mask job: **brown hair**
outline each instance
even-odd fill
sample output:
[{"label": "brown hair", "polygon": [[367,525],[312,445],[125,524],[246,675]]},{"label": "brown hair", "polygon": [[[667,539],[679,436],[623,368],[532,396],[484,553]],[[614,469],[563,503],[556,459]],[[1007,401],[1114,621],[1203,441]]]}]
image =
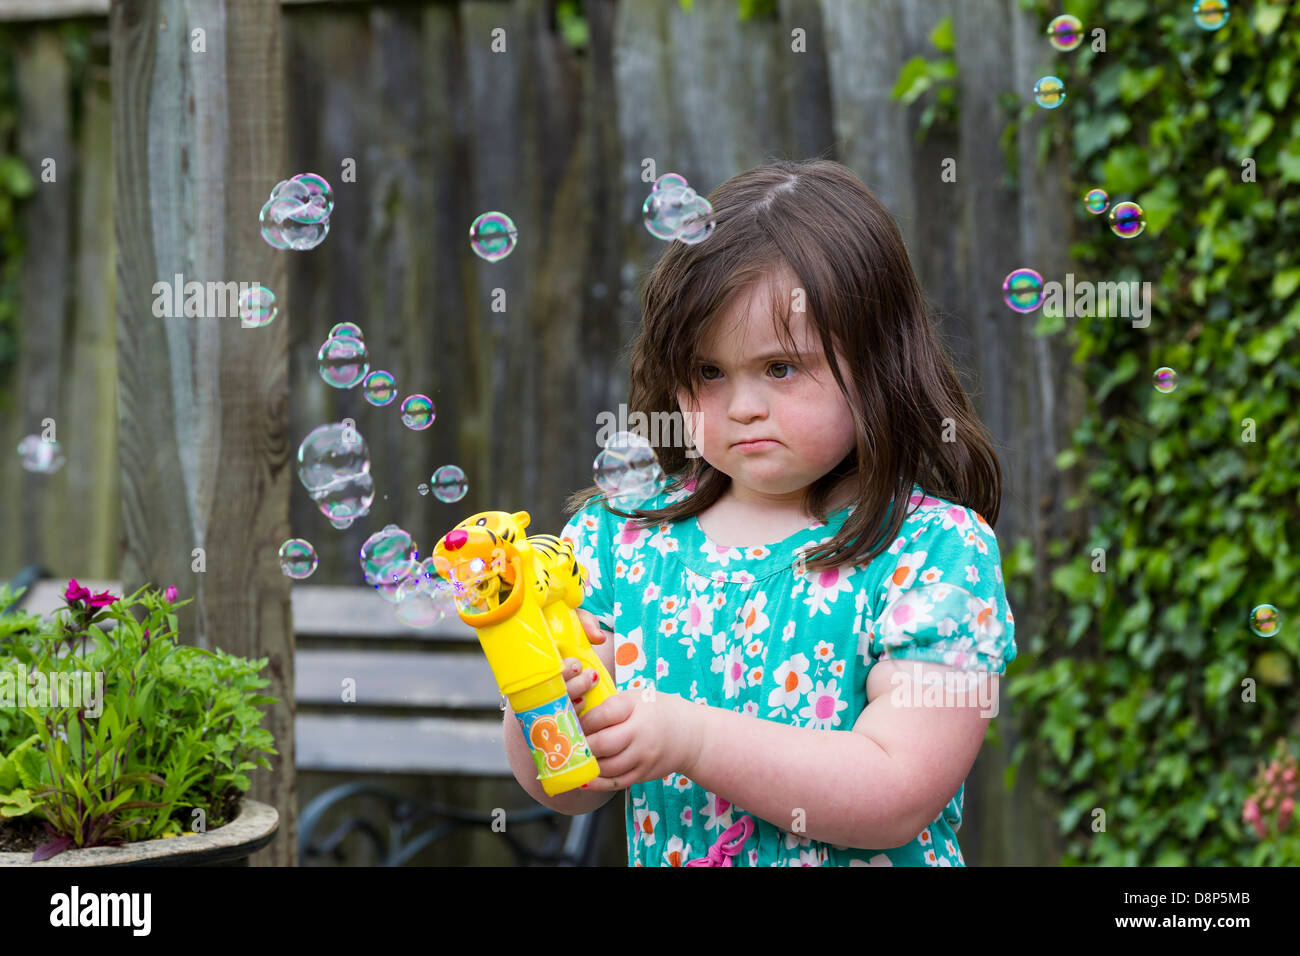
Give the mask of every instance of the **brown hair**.
[{"label": "brown hair", "polygon": [[[694,365],[697,346],[736,294],[788,267],[804,289],[809,328],[819,335],[830,369],[854,413],[857,448],[808,488],[803,507],[819,521],[826,522],[826,505],[842,480],[856,483],[856,509],[834,538],[805,557],[809,571],[869,562],[895,539],[906,516],[904,506],[893,509],[889,526],[873,539],[895,497],[906,503],[913,485],[978,512],[991,526],[997,522],[1001,495],[1001,471],[989,438],[961,385],[930,318],[925,300],[893,217],[851,170],[834,161],[773,162],[733,177],[710,194],[716,225],[714,233],[698,245],[671,241],[642,287],[642,327],[631,348],[629,415],[640,412],[649,420],[678,410],[679,390],[695,395]],[[659,447],[656,455],[674,491],[695,479],[692,495],[663,509],[621,511],[605,502],[610,513],[648,525],[677,521],[702,513],[719,499],[732,479],[680,447]],[[595,485],[569,497],[565,512],[572,515],[605,492]],[[774,298],[773,314],[788,340],[790,299]],[[846,383],[833,353],[838,348],[852,374]],[[945,420],[951,420],[950,441],[944,441]]]}]

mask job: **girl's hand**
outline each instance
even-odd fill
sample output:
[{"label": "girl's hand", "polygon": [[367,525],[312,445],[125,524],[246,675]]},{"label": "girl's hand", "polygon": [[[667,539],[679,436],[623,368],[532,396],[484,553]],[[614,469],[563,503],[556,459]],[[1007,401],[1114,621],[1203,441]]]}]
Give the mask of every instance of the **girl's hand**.
[{"label": "girl's hand", "polygon": [[[575,708],[580,707],[584,696],[596,685],[597,672],[590,669],[584,670],[582,662],[576,658],[568,657],[563,660],[566,688]],[[595,616],[579,609],[577,614],[587,636],[593,645],[602,644],[609,638],[613,637],[612,632],[603,630]]]},{"label": "girl's hand", "polygon": [[581,721],[589,747],[599,763],[601,775],[584,786],[586,790],[609,791],[624,789],[636,783],[658,780],[674,772],[685,772],[698,754],[701,708],[674,694],[658,692],[646,697],[643,690],[628,690],[619,693],[588,713]]}]

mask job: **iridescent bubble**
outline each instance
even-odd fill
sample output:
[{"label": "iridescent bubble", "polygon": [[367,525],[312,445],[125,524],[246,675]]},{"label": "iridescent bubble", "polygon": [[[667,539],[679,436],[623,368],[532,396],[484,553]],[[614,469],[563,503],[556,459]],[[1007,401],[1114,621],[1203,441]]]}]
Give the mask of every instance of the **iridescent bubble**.
[{"label": "iridescent bubble", "polygon": [[297,199],[281,195],[269,200],[262,208],[259,219],[264,240],[275,248],[303,251],[315,248],[324,240],[329,230],[329,219],[309,222],[299,221],[298,217],[312,215]]},{"label": "iridescent bubble", "polygon": [[1033,91],[1035,102],[1041,107],[1048,109],[1054,109],[1060,106],[1066,99],[1066,94],[1063,81],[1055,76],[1048,75],[1041,78],[1036,82]]},{"label": "iridescent bubble", "polygon": [[714,210],[707,198],[698,195],[687,213],[683,217],[681,225],[681,231],[677,239],[686,244],[697,244],[707,238],[713,233],[716,223],[714,219]]},{"label": "iridescent bubble", "polygon": [[1068,14],[1064,14],[1053,19],[1049,24],[1047,31],[1050,44],[1058,51],[1067,52],[1071,51],[1078,47],[1082,40],[1082,24],[1078,17]]},{"label": "iridescent bubble", "polygon": [[467,494],[468,488],[467,479],[462,469],[454,465],[444,465],[437,469],[431,477],[432,490],[437,499],[446,503],[453,503],[460,500]]},{"label": "iridescent bubble", "polygon": [[391,373],[381,370],[375,370],[365,377],[363,388],[363,394],[367,402],[378,407],[384,407],[392,403],[396,396],[395,378]]},{"label": "iridescent bubble", "polygon": [[1012,309],[1021,313],[1030,313],[1041,305],[1044,295],[1044,284],[1042,276],[1033,269],[1022,268],[1014,271],[1005,278],[1002,287],[1005,302]]},{"label": "iridescent bubble", "polygon": [[424,628],[432,626],[444,616],[445,612],[428,593],[422,590],[408,588],[405,593],[399,592],[396,613],[397,619],[406,626],[414,628]]},{"label": "iridescent bubble", "polygon": [[652,193],[657,192],[676,187],[687,187],[688,183],[687,179],[679,174],[673,173],[666,173],[657,178],[652,187]]},{"label": "iridescent bubble", "polygon": [[892,656],[891,649],[915,641],[920,634],[938,634],[942,639],[935,644],[943,649],[943,664],[965,670],[996,671],[1004,660],[1002,637],[1005,629],[994,599],[985,600],[956,585],[939,583],[916,585],[900,593],[888,602],[874,625],[874,633],[882,645],[881,660]]},{"label": "iridescent bubble", "polygon": [[1121,238],[1133,238],[1141,234],[1145,228],[1144,212],[1138,203],[1130,201],[1124,201],[1116,204],[1110,211],[1109,220],[1112,231]]},{"label": "iridescent bubble", "polygon": [[1177,377],[1176,373],[1173,369],[1166,367],[1161,367],[1155,371],[1153,378],[1155,389],[1163,394],[1167,394],[1173,392],[1177,386]]},{"label": "iridescent bubble", "polygon": [[294,538],[284,542],[279,549],[279,556],[282,572],[287,576],[296,580],[301,580],[310,577],[317,568],[318,558],[313,546],[306,539]]},{"label": "iridescent bubble", "polygon": [[638,447],[651,448],[650,444],[647,438],[634,431],[621,431],[615,433],[603,443],[603,448],[617,448]]},{"label": "iridescent bubble", "polygon": [[258,284],[242,289],[239,296],[238,305],[242,327],[251,328],[261,328],[273,321],[278,316],[278,308],[275,304],[276,300],[274,293]]},{"label": "iridescent bubble", "polygon": [[57,441],[43,438],[38,435],[29,435],[22,439],[17,447],[23,469],[28,471],[45,474],[51,474],[59,470],[65,462],[65,458]]},{"label": "iridescent bubble", "polygon": [[338,529],[342,530],[351,526],[355,519],[350,517],[348,518],[330,518],[329,520],[332,526]]},{"label": "iridescent bubble", "polygon": [[434,422],[436,413],[432,400],[423,394],[415,394],[407,397],[401,405],[401,411],[403,423],[412,430],[425,430]]},{"label": "iridescent bubble", "polygon": [[487,613],[497,608],[500,602],[501,584],[499,576],[491,570],[480,556],[472,559],[457,561],[449,565],[443,573],[448,583],[444,593],[449,593],[456,609],[465,614],[473,615]]},{"label": "iridescent bubble", "polygon": [[418,493],[422,496],[428,496],[430,489],[430,487],[428,483],[421,482],[417,487]]},{"label": "iridescent bubble", "polygon": [[593,463],[593,474],[595,482],[611,499],[644,497],[652,493],[660,482],[662,472],[652,449],[648,444],[636,443],[617,444],[612,440],[598,454]]},{"label": "iridescent bubble", "polygon": [[310,197],[315,198],[323,204],[325,210],[324,214],[326,218],[333,213],[334,203],[331,187],[325,179],[317,174],[311,173],[304,173],[296,176],[292,179],[306,188]]},{"label": "iridescent bubble", "polygon": [[344,335],[328,339],[318,351],[318,366],[321,376],[325,382],[335,388],[344,389],[353,387],[364,379],[369,369],[367,348],[362,340]]},{"label": "iridescent bubble", "polygon": [[498,212],[487,212],[476,218],[470,228],[471,247],[476,254],[490,262],[497,262],[511,253],[517,243],[517,231],[515,225],[508,215]]},{"label": "iridescent bubble", "polygon": [[1225,0],[1197,0],[1193,8],[1193,18],[1196,25],[1204,30],[1210,31],[1219,30],[1230,18],[1229,3]]},{"label": "iridescent bubble", "polygon": [[410,534],[394,524],[390,523],[367,539],[360,550],[359,555],[362,570],[366,582],[373,586],[398,583],[415,572],[417,565],[415,544]]},{"label": "iridescent bubble", "polygon": [[298,450],[298,474],[301,482],[324,515],[333,522],[345,519],[354,519],[368,512],[374,498],[374,486],[370,474],[368,447],[364,439],[350,424],[334,423],[317,427],[303,441]]},{"label": "iridescent bubble", "polygon": [[1084,203],[1085,207],[1090,213],[1097,214],[1104,213],[1109,204],[1109,198],[1108,194],[1104,189],[1098,188],[1093,188],[1084,196]]},{"label": "iridescent bubble", "polygon": [[687,186],[672,185],[648,195],[642,209],[643,220],[648,231],[656,238],[670,240],[679,236],[688,222],[696,232],[700,227],[696,207],[698,196]]},{"label": "iridescent bubble", "polygon": [[294,179],[280,181],[272,190],[269,197],[272,200],[279,199],[293,200],[299,204],[309,201],[312,195],[311,190],[304,184]]},{"label": "iridescent bubble", "polygon": [[1273,637],[1280,628],[1280,616],[1276,607],[1269,604],[1262,604],[1252,609],[1250,617],[1250,627],[1253,633],[1261,637]]},{"label": "iridescent bubble", "polygon": [[329,332],[326,338],[332,338],[340,336],[344,336],[363,340],[363,336],[362,331],[357,324],[350,322],[341,322],[333,326]]}]

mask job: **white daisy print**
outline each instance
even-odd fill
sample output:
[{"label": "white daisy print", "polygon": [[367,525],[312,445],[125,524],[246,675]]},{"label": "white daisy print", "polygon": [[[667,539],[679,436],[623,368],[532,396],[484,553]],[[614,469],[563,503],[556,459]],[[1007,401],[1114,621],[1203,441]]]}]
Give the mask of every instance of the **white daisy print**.
[{"label": "white daisy print", "polygon": [[659,820],[659,814],[653,810],[634,808],[633,814],[639,838],[643,845],[652,846],[656,843],[656,830]]},{"label": "white daisy print", "polygon": [[797,714],[808,722],[804,726],[813,729],[832,729],[840,725],[839,712],[849,707],[848,701],[841,699],[837,681],[833,679],[826,683],[817,680],[814,690],[807,696],[808,704]]},{"label": "white daisy print", "polygon": [[831,614],[828,603],[834,603],[840,593],[850,593],[854,590],[848,579],[852,572],[837,568],[833,568],[807,575],[808,595],[803,602],[810,607],[809,617],[820,613]]},{"label": "white daisy print", "polygon": [[786,641],[790,640],[794,636],[796,626],[794,621],[789,621],[784,626],[782,636],[783,640]]},{"label": "white daisy print", "polygon": [[978,567],[972,564],[965,567],[965,576],[968,583],[979,583],[980,579],[980,575]]},{"label": "white daisy print", "polygon": [[655,583],[651,583],[646,586],[643,595],[643,603],[649,603],[658,599],[662,590],[659,585]]},{"label": "white daisy print", "polygon": [[643,563],[638,561],[627,571],[627,579],[630,583],[635,584],[639,583],[645,573],[645,568]]},{"label": "white daisy print", "polygon": [[681,626],[681,633],[694,638],[712,633],[714,608],[710,599],[703,595],[696,595],[689,598],[685,608],[680,612]]},{"label": "white daisy print", "polygon": [[711,669],[713,673],[721,672],[724,676],[724,698],[732,698],[738,696],[740,691],[748,686],[746,668],[741,659],[742,649],[738,646],[733,645],[723,656],[713,658]]},{"label": "white daisy print", "polygon": [[707,562],[716,563],[725,568],[731,562],[741,559],[741,552],[739,548],[719,546],[707,540],[700,546],[699,551],[704,554]]},{"label": "white daisy print", "polygon": [[746,641],[754,635],[762,632],[769,627],[770,621],[763,610],[767,602],[766,592],[759,591],[756,595],[745,602],[733,627],[734,634],[737,640]]},{"label": "white daisy print", "polygon": [[920,578],[923,584],[934,584],[940,581],[943,573],[942,569],[932,567],[924,571],[920,576]]},{"label": "white daisy print", "polygon": [[810,663],[802,653],[797,653],[777,667],[774,673],[775,685],[769,695],[767,703],[769,707],[776,708],[793,709],[801,698],[812,688],[812,682],[807,673]]},{"label": "white daisy print", "polygon": [[646,660],[643,649],[643,638],[642,629],[639,625],[625,635],[615,634],[615,680],[617,684],[622,685],[641,672],[646,664]]}]

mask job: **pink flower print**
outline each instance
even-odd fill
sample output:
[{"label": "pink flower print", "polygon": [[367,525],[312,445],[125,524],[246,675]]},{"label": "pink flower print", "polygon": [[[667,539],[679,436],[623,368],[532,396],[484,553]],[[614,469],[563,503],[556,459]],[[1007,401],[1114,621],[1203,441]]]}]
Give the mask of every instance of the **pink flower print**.
[{"label": "pink flower print", "polygon": [[681,824],[684,828],[690,828],[692,817],[692,809],[688,806],[683,808],[682,812],[679,819]]},{"label": "pink flower print", "polygon": [[802,653],[797,653],[778,666],[774,674],[775,685],[768,697],[768,706],[774,708],[794,709],[800,698],[812,688],[812,682],[807,673],[810,663]]},{"label": "pink flower print", "polygon": [[924,508],[933,506],[942,505],[942,500],[919,493],[914,492],[909,499],[909,507],[917,507]]},{"label": "pink flower print", "polygon": [[717,564],[725,568],[730,562],[742,558],[739,548],[720,546],[711,541],[707,540],[700,546],[699,551],[704,554],[707,562]]},{"label": "pink flower print", "polygon": [[701,812],[706,828],[710,830],[721,830],[731,826],[733,822],[731,814],[732,803],[726,799],[710,792],[706,792],[705,802]]},{"label": "pink flower print", "polygon": [[715,587],[720,587],[728,583],[729,575],[724,571],[713,571],[710,578],[712,583]]},{"label": "pink flower print", "polygon": [[624,521],[619,529],[615,534],[615,542],[617,546],[617,554],[621,557],[627,559],[632,558],[635,552],[650,533],[648,529],[639,527],[630,519]]},{"label": "pink flower print", "polygon": [[900,536],[892,543],[887,552],[890,554],[896,554],[904,548],[907,540],[905,536]]},{"label": "pink flower print", "polygon": [[733,582],[742,584],[742,586],[751,584],[757,579],[751,574],[744,571],[737,571],[733,578]]},{"label": "pink flower print", "polygon": [[638,562],[629,569],[627,576],[627,580],[631,583],[635,584],[640,582],[645,573],[645,568],[643,562]]},{"label": "pink flower print", "polygon": [[765,592],[760,591],[752,598],[746,601],[733,627],[733,631],[737,640],[742,641],[748,640],[752,636],[762,632],[769,627],[770,621],[763,611],[768,599]]},{"label": "pink flower print", "polygon": [[994,569],[995,579],[998,583],[1002,583],[1002,573],[1001,569],[1000,564],[995,564]]},{"label": "pink flower print", "polygon": [[784,641],[788,641],[794,636],[796,626],[794,621],[790,621],[785,624],[782,635]]},{"label": "pink flower print", "polygon": [[803,601],[809,608],[809,617],[820,613],[831,614],[828,603],[834,603],[840,593],[850,593],[854,590],[848,579],[852,572],[837,568],[831,568],[807,576],[808,588],[808,595]]},{"label": "pink flower print", "polygon": [[746,716],[753,717],[757,717],[759,714],[758,707],[756,703],[752,701],[747,701],[743,706],[742,711]]},{"label": "pink flower print", "polygon": [[965,569],[965,578],[970,583],[979,583],[980,577],[978,566],[973,565],[967,565]]},{"label": "pink flower print", "polygon": [[712,634],[713,626],[713,608],[710,600],[702,595],[697,595],[690,598],[685,609],[680,614],[682,621],[681,627],[682,633],[697,638],[703,635]]},{"label": "pink flower print", "polygon": [[665,659],[659,658],[656,665],[656,678],[661,679],[667,676],[669,672],[669,664]]},{"label": "pink flower print", "polygon": [[815,688],[808,696],[808,704],[797,714],[808,722],[803,726],[813,729],[824,729],[828,730],[840,725],[839,711],[845,710],[848,706],[848,701],[841,699],[837,681],[833,679],[827,683],[817,680]]},{"label": "pink flower print", "polygon": [[724,698],[732,698],[738,696],[740,691],[749,686],[746,677],[746,669],[741,659],[741,648],[734,645],[727,650],[723,656],[714,658],[712,668],[713,673],[722,672],[724,679]]},{"label": "pink flower print", "polygon": [[949,506],[944,513],[944,518],[942,526],[945,529],[953,527],[963,531],[969,530],[973,525],[965,508],[956,506]]},{"label": "pink flower print", "polygon": [[646,586],[643,596],[643,603],[648,603],[658,599],[661,592],[661,588],[659,584],[652,582]]},{"label": "pink flower print", "polygon": [[749,863],[751,867],[757,867],[757,849],[751,849],[749,852]]},{"label": "pink flower print", "polygon": [[819,641],[814,650],[814,656],[821,661],[825,661],[830,659],[834,652],[834,646],[826,641]]}]

